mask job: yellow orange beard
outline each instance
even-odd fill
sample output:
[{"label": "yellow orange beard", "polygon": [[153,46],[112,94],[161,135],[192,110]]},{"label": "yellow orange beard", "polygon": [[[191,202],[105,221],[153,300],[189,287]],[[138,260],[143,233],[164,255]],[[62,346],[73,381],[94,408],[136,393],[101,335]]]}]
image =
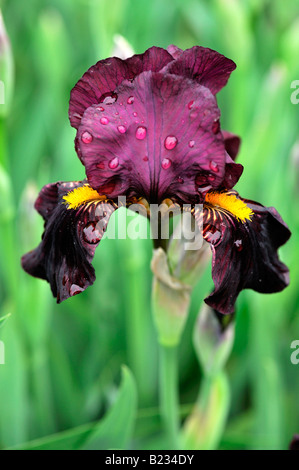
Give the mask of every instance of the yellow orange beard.
[{"label": "yellow orange beard", "polygon": [[106,196],[99,195],[97,191],[92,188],[88,185],[84,185],[73,190],[66,194],[63,198],[63,203],[67,205],[67,209],[76,209],[80,206],[89,202],[102,201],[107,200]]},{"label": "yellow orange beard", "polygon": [[206,194],[205,202],[216,210],[221,209],[231,213],[234,216],[243,223],[247,221],[251,221],[251,218],[254,214],[252,210],[247,206],[245,202],[235,196],[235,195],[224,192],[212,192]]}]

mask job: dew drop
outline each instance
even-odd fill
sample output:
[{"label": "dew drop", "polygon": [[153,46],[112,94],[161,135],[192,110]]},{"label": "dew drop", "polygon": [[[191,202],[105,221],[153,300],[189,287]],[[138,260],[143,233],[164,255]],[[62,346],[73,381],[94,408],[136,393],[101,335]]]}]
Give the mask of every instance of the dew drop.
[{"label": "dew drop", "polygon": [[105,111],[103,110],[105,109],[101,106],[99,106],[95,108],[97,109],[97,110],[101,112]]},{"label": "dew drop", "polygon": [[146,137],[147,131],[145,127],[141,126],[140,126],[136,128],[136,133],[135,135],[138,140],[142,140]]},{"label": "dew drop", "polygon": [[137,117],[138,113],[137,115],[137,112],[133,112],[133,116],[136,117]]},{"label": "dew drop", "polygon": [[240,240],[236,240],[234,243],[234,244],[236,247],[237,251],[242,251],[243,247],[242,240],[238,239]]},{"label": "dew drop", "polygon": [[96,244],[101,240],[102,236],[99,228],[97,228],[97,222],[93,221],[91,222],[90,222],[84,227],[83,232],[83,238],[87,243],[92,244]]},{"label": "dew drop", "polygon": [[195,182],[198,186],[206,186],[207,184],[207,180],[206,175],[202,174],[198,174],[196,177]]},{"label": "dew drop", "polygon": [[84,290],[83,288],[75,284],[72,284],[70,288],[70,295],[73,296],[74,296],[80,293]]},{"label": "dew drop", "polygon": [[195,141],[194,140],[190,140],[188,144],[190,148],[193,148],[195,144]]},{"label": "dew drop", "polygon": [[166,158],[165,157],[162,161],[161,166],[162,164],[162,168],[166,170],[167,169],[170,167],[172,163],[170,159]]},{"label": "dew drop", "polygon": [[107,125],[109,123],[109,119],[105,117],[103,117],[100,119],[100,123],[103,125]]},{"label": "dew drop", "polygon": [[119,161],[118,157],[116,157],[110,161],[108,165],[110,169],[114,169],[118,167],[119,163]]},{"label": "dew drop", "polygon": [[110,105],[116,102],[118,95],[114,92],[107,92],[102,95],[99,102],[104,104],[106,105]]},{"label": "dew drop", "polygon": [[81,139],[83,143],[88,144],[92,142],[93,138],[91,134],[87,131],[84,131],[81,136]]},{"label": "dew drop", "polygon": [[218,171],[219,173],[219,169],[218,164],[213,161],[211,161],[209,165],[211,170],[217,173]]},{"label": "dew drop", "polygon": [[147,162],[148,161],[148,157],[146,156],[144,156],[143,159],[144,162]]},{"label": "dew drop", "polygon": [[165,138],[164,145],[167,150],[171,150],[175,148],[178,142],[177,138],[174,136],[170,135]]},{"label": "dew drop", "polygon": [[179,177],[177,179],[178,183],[183,184],[184,182],[183,178]]},{"label": "dew drop", "polygon": [[211,173],[208,177],[208,179],[211,183],[212,182],[217,178],[213,175]]},{"label": "dew drop", "polygon": [[125,130],[127,130],[125,126],[121,125],[120,124],[117,128],[120,133],[123,134],[127,131]]},{"label": "dew drop", "polygon": [[216,134],[219,132],[220,128],[220,122],[218,118],[216,121],[215,120],[212,126],[212,131],[215,135]]},{"label": "dew drop", "polygon": [[135,97],[131,96],[127,99],[127,103],[130,105],[133,104],[134,100],[134,98]]},{"label": "dew drop", "polygon": [[192,109],[194,104],[194,101],[193,100],[189,102],[188,105],[188,109]]}]

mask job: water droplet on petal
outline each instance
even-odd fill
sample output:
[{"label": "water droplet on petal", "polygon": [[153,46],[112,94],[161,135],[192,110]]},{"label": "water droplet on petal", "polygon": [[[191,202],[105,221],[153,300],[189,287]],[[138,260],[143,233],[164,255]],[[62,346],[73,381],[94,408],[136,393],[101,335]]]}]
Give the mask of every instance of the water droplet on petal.
[{"label": "water droplet on petal", "polygon": [[236,247],[237,251],[242,251],[243,247],[242,240],[236,240],[234,243]]},{"label": "water droplet on petal", "polygon": [[118,95],[114,92],[107,92],[102,95],[99,102],[104,104],[106,105],[110,105],[117,101]]},{"label": "water droplet on petal", "polygon": [[103,125],[107,125],[109,122],[108,118],[104,117],[103,116],[100,120],[100,123]]},{"label": "water droplet on petal", "polygon": [[164,145],[166,149],[171,150],[175,148],[178,142],[178,139],[174,136],[170,135],[165,138]]},{"label": "water droplet on petal", "polygon": [[97,226],[97,222],[93,221],[94,222],[90,222],[84,227],[83,232],[83,238],[87,243],[92,244],[97,244],[101,240],[102,236],[100,229],[100,226]]},{"label": "water droplet on petal", "polygon": [[190,148],[193,148],[195,144],[195,141],[194,140],[190,140],[188,144]]},{"label": "water droplet on petal", "polygon": [[133,104],[134,100],[134,98],[135,97],[131,96],[127,99],[127,103],[129,104]]},{"label": "water droplet on petal", "polygon": [[208,180],[211,182],[215,180],[217,178],[213,175],[211,173],[208,177]]},{"label": "water droplet on petal", "polygon": [[105,109],[101,106],[99,106],[95,108],[101,112],[105,111],[103,110]]},{"label": "water droplet on petal", "polygon": [[205,174],[203,174],[199,173],[196,177],[195,182],[199,187],[203,187],[207,186],[207,178]]},{"label": "water droplet on petal", "polygon": [[146,136],[147,131],[145,127],[141,126],[137,127],[136,133],[135,135],[138,140],[143,140]]},{"label": "water droplet on petal", "polygon": [[183,178],[179,177],[177,179],[178,183],[183,184],[184,182]]},{"label": "water droplet on petal", "polygon": [[137,112],[133,112],[133,116],[136,117],[137,117]]},{"label": "water droplet on petal", "polygon": [[218,171],[219,173],[219,168],[218,164],[213,161],[211,161],[209,165],[211,170],[217,173]]},{"label": "water droplet on petal", "polygon": [[123,134],[127,131],[125,130],[127,130],[125,126],[121,125],[120,124],[117,128],[120,133]]},{"label": "water droplet on petal", "polygon": [[220,128],[220,122],[218,118],[216,121],[215,120],[212,126],[212,131],[215,135],[216,134],[219,132]]},{"label": "water droplet on petal", "polygon": [[119,163],[119,161],[118,157],[116,157],[110,161],[108,165],[110,169],[114,169],[118,167]]},{"label": "water droplet on petal", "polygon": [[76,295],[80,293],[84,290],[83,288],[75,284],[72,284],[70,288],[70,295],[72,296]]},{"label": "water droplet on petal", "polygon": [[84,131],[81,136],[81,139],[83,143],[88,144],[92,142],[93,138],[91,134],[87,131]]},{"label": "water droplet on petal", "polygon": [[147,162],[148,161],[148,157],[146,156],[144,156],[143,159],[143,161]]},{"label": "water droplet on petal", "polygon": [[162,161],[161,166],[162,164],[162,168],[166,170],[167,169],[170,167],[172,163],[170,159],[166,158],[165,157]]},{"label": "water droplet on petal", "polygon": [[194,105],[194,101],[193,100],[189,102],[188,105],[188,109],[192,109],[193,105]]}]

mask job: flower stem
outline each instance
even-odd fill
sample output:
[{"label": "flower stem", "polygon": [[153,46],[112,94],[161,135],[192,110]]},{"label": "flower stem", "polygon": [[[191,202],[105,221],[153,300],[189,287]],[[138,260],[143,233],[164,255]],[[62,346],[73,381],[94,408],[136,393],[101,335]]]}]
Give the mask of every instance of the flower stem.
[{"label": "flower stem", "polygon": [[178,437],[179,431],[179,415],[178,392],[177,350],[177,347],[171,347],[160,344],[160,402],[160,412],[168,438],[170,449],[178,449],[179,447]]}]

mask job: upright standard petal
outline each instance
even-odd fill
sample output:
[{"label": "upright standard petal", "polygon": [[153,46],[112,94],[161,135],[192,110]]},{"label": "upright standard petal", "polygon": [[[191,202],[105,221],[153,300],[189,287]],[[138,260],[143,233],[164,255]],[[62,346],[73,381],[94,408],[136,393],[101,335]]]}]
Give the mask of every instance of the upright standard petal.
[{"label": "upright standard petal", "polygon": [[22,265],[25,271],[33,276],[47,280],[50,284],[53,294],[57,299],[58,303],[85,290],[88,286],[92,285],[95,279],[95,273],[91,263],[97,246],[101,240],[111,215],[117,207],[112,201],[108,201],[83,182],[64,183],[60,182],[47,185],[42,189],[36,202],[35,207],[45,220],[45,228],[40,245],[35,249],[22,257]]},{"label": "upright standard petal", "polygon": [[223,138],[226,151],[226,155],[225,176],[222,182],[223,189],[231,189],[235,186],[243,172],[243,165],[235,163],[235,160],[239,151],[241,141],[240,137],[232,133],[226,131],[222,131]]},{"label": "upright standard petal", "polygon": [[180,50],[172,46],[170,53],[177,59],[169,64],[163,69],[164,72],[183,76],[196,81],[202,85],[208,87],[213,94],[218,93],[226,84],[232,71],[236,68],[236,64],[231,60],[222,55],[216,51],[206,48],[198,46],[193,47],[180,53]]},{"label": "upright standard petal", "polygon": [[242,289],[250,288],[261,293],[271,293],[283,290],[289,284],[289,272],[286,266],[279,260],[277,250],[290,238],[290,231],[274,208],[268,208],[252,201],[241,199],[235,191],[223,193],[208,193],[205,201],[203,213],[195,212],[195,217],[198,222],[203,218],[203,238],[210,243],[213,255],[212,264],[212,275],[215,287],[211,295],[204,300],[208,305],[224,314],[232,313],[237,296]]},{"label": "upright standard petal", "polygon": [[226,156],[224,141],[219,124],[220,112],[215,99],[209,89],[183,77],[161,73],[143,72],[132,82],[127,81],[115,90],[118,100],[108,105],[94,105],[86,109],[77,133],[77,143],[81,160],[85,166],[89,184],[95,189],[109,195],[112,198],[123,194],[145,197],[150,203],[159,202],[168,197],[187,202],[198,200],[199,194],[203,187],[208,188],[219,187],[225,174]]},{"label": "upright standard petal", "polygon": [[117,98],[113,92],[125,79],[132,80],[141,72],[150,70],[155,71],[159,71],[174,58],[164,49],[157,47],[152,47],[144,52],[143,54],[135,55],[125,60],[114,57],[99,61],[87,71],[74,87],[71,92],[69,111],[69,118],[72,126],[78,128],[85,110],[91,105],[100,103],[109,104],[114,102]]}]

